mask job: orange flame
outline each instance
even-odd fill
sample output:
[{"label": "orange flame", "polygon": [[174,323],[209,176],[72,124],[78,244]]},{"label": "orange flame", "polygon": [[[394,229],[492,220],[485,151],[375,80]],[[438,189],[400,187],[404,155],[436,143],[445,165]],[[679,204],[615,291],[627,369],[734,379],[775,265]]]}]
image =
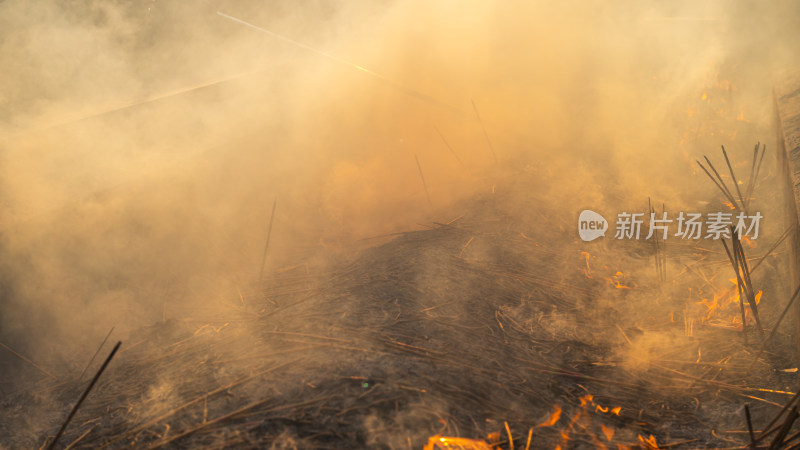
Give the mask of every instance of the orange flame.
[{"label": "orange flame", "polygon": [[625,275],[622,271],[617,271],[613,276],[604,278],[606,282],[607,282],[615,288],[618,289],[633,289],[637,286],[633,285],[629,285],[624,283],[625,279]]},{"label": "orange flame", "polygon": [[615,433],[615,430],[611,428],[606,427],[606,426],[601,424],[601,429],[607,441],[611,441],[612,440]]},{"label": "orange flame", "polygon": [[[741,329],[741,316],[737,306],[740,301],[738,290],[738,283],[736,278],[730,278],[729,281],[733,284],[733,288],[728,288],[722,289],[713,294],[713,300],[705,298],[696,303],[701,304],[707,308],[701,322],[720,327],[735,329]],[[760,302],[764,291],[758,291],[753,298],[757,306]],[[750,309],[745,311],[748,324],[752,319]]]},{"label": "orange flame", "polygon": [[748,236],[744,236],[741,238],[741,242],[748,246],[748,248],[755,248],[759,245],[758,244]]},{"label": "orange flame", "polygon": [[655,450],[659,449],[658,445],[654,436],[650,434],[649,438],[645,438],[640,434],[639,433],[638,438],[638,439],[642,444],[645,448]]},{"label": "orange flame", "polygon": [[444,437],[439,435],[435,435],[429,439],[423,450],[492,450],[492,447],[483,440],[479,440],[455,437]]},{"label": "orange flame", "polygon": [[584,257],[586,266],[584,270],[584,273],[587,278],[593,278],[593,271],[591,270],[590,263],[590,256],[591,256],[588,252],[582,251],[581,254]]},{"label": "orange flame", "polygon": [[561,416],[562,410],[558,405],[554,405],[554,411],[547,420],[535,426],[538,427],[550,427],[556,424],[559,420]]}]

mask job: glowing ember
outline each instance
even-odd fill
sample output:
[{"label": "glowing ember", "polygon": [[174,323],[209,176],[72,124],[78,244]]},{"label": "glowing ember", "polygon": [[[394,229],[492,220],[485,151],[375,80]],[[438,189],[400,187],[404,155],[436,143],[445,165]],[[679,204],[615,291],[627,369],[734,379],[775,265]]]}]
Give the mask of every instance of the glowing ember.
[{"label": "glowing ember", "polygon": [[559,420],[561,416],[562,410],[558,405],[554,405],[554,411],[546,421],[539,424],[535,427],[550,427],[555,425]]},{"label": "glowing ember", "polygon": [[589,260],[591,255],[587,252],[584,251],[580,253],[585,260],[585,266],[584,273],[587,278],[593,278],[593,273],[590,266],[590,262]]},{"label": "glowing ember", "polygon": [[[706,311],[702,318],[701,323],[714,326],[739,330],[741,329],[741,314],[738,306],[740,301],[738,290],[737,278],[728,278],[733,285],[732,287],[721,289],[714,293],[712,300],[705,298],[696,303],[706,307]],[[763,292],[759,290],[755,295],[755,304],[759,305]],[[753,320],[751,311],[748,308],[745,312],[748,324]]]},{"label": "glowing ember", "polygon": [[639,435],[638,436],[638,440],[640,441],[644,448],[651,449],[659,449],[658,445],[654,436],[650,434],[649,438],[644,438],[643,436]]},{"label": "glowing ember", "polygon": [[742,237],[741,242],[746,245],[750,248],[755,248],[759,245],[758,244],[748,236],[746,236],[746,235]]},{"label": "glowing ember", "polygon": [[605,280],[612,286],[617,289],[633,289],[637,286],[632,283],[628,284],[626,280],[626,276],[622,271],[618,271],[610,277],[606,277]]},{"label": "glowing ember", "polygon": [[443,450],[447,449],[460,450],[492,450],[492,448],[489,444],[482,440],[471,439],[455,437],[445,437],[437,435],[430,438],[427,444],[425,445],[424,450]]},{"label": "glowing ember", "polygon": [[615,429],[609,428],[603,425],[601,425],[601,429],[607,441],[611,441],[612,440],[615,433]]}]

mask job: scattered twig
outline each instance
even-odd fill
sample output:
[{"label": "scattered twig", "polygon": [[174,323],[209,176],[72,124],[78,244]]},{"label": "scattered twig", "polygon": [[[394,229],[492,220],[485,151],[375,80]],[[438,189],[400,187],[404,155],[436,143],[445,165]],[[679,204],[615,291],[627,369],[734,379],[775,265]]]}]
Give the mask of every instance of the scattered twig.
[{"label": "scattered twig", "polygon": [[741,192],[738,182],[736,178],[726,151],[723,144],[722,149],[723,155],[730,172],[732,180],[740,199],[740,204],[744,207],[745,203],[745,199]]},{"label": "scattered twig", "polygon": [[121,345],[121,342],[117,342],[113,349],[80,397],[79,399],[70,412],[66,419],[48,447],[49,450],[54,449],[57,442],[62,435],[69,423],[100,377],[118,350]]},{"label": "scattered twig", "polygon": [[[207,399],[210,397],[223,392],[268,373],[296,363],[300,360],[296,359],[283,364],[278,365],[237,380],[226,385],[217,388],[179,406],[163,414],[137,426],[121,435],[104,444],[101,448],[105,448],[114,444],[125,438],[156,424],[161,421],[174,415],[184,409]],[[203,423],[207,423],[206,419]]]},{"label": "scattered twig", "polygon": [[445,138],[441,132],[436,125],[433,125],[434,129],[441,139],[445,145],[453,155],[461,166],[464,167],[464,164],[458,155],[452,147]]},{"label": "scattered twig", "polygon": [[[231,419],[244,414],[256,408],[265,404],[274,398],[268,397],[261,400],[256,401],[239,409],[201,424],[185,431],[179,434],[174,435],[168,439],[156,443],[147,448],[150,450],[161,448],[170,443],[195,433],[205,428]],[[310,404],[319,403],[320,399],[311,400],[287,405],[281,405],[270,408],[264,411],[260,411],[259,414],[281,410]]]},{"label": "scattered twig", "polygon": [[[794,224],[786,229],[779,239],[774,242],[770,249],[757,259],[756,263],[752,267],[750,270],[751,275],[777,248],[790,234],[794,228]],[[702,272],[689,268],[702,277],[707,284],[716,290],[717,288]],[[728,292],[731,292],[738,287],[735,286],[730,288],[729,288]],[[688,268],[690,266],[684,265]]]},{"label": "scattered twig", "polygon": [[794,303],[798,297],[798,294],[800,294],[800,286],[798,286],[775,324],[766,340],[764,340],[759,350],[756,354],[748,369],[748,373],[753,367],[758,359],[764,351],[769,342],[773,339],[782,321],[787,314],[789,310]]},{"label": "scattered twig", "polygon": [[473,236],[469,238],[469,239],[462,248],[459,254],[459,257],[463,257],[462,256],[464,252],[469,246],[474,239],[475,237]]},{"label": "scattered twig", "polygon": [[415,158],[423,186],[429,206],[432,206],[432,204],[428,189],[427,184],[425,180],[419,159],[417,155],[415,153]]},{"label": "scattered twig", "polygon": [[474,100],[471,100],[472,105],[478,121],[482,129],[495,163],[499,162],[498,161],[496,154],[491,141],[489,137],[488,133],[481,118]]},{"label": "scattered twig", "polygon": [[[762,148],[761,155],[760,155],[757,167],[756,166],[751,188],[750,186],[748,197],[748,201],[750,201],[757,182],[758,176],[760,172],[760,168],[763,161],[764,156],[766,152],[766,145],[763,145]],[[758,143],[756,149],[756,151],[758,147]]]},{"label": "scattered twig", "polygon": [[761,156],[759,159],[759,149],[761,145],[759,141],[754,148],[753,158],[748,186],[746,193],[746,198],[745,209],[748,209],[755,187],[763,158],[766,151],[766,145],[763,146],[763,150],[761,152]]},{"label": "scattered twig", "polygon": [[752,423],[750,411],[749,404],[745,403],[744,408],[745,412],[745,416],[748,428],[748,430],[750,438],[750,445],[754,447],[755,437],[752,424]]},{"label": "scattered twig", "polygon": [[513,439],[509,426],[507,421],[504,422],[506,432],[508,436],[509,450],[514,450],[514,446]]},{"label": "scattered twig", "polygon": [[[658,235],[654,233],[653,235],[654,253],[655,266],[657,274],[658,281],[662,283],[666,281],[666,256],[664,252],[664,247],[663,243],[659,243]],[[650,214],[651,220],[655,220],[655,208],[651,205],[651,200],[648,196],[648,209]],[[662,213],[666,210],[665,205],[662,204]]]},{"label": "scattered twig", "polygon": [[754,316],[759,331],[763,339],[763,329],[761,323],[754,291],[752,284],[752,280],[750,275],[750,271],[741,241],[741,236],[737,236],[734,227],[731,227],[731,230],[733,241],[732,243],[735,251],[738,251],[739,265],[742,276],[744,282],[749,304]]},{"label": "scattered twig", "polygon": [[272,210],[268,227],[268,231],[265,244],[264,251],[262,257],[261,265],[258,284],[260,290],[263,286],[263,279],[265,266],[271,235],[277,202],[277,196],[274,200]]},{"label": "scattered twig", "polygon": [[766,253],[759,258],[753,266],[750,271],[751,273],[755,271],[768,256],[789,236],[791,232],[794,228],[794,225],[793,225],[786,229],[779,239],[774,243]]},{"label": "scattered twig", "polygon": [[99,425],[95,424],[83,433],[64,448],[64,450],[69,450],[73,448],[90,433]]},{"label": "scattered twig", "polygon": [[80,381],[85,373],[91,365],[94,360],[112,333],[114,329],[114,327],[113,326],[102,342],[84,369],[81,373],[78,379],[78,381]]},{"label": "scattered twig", "polygon": [[704,157],[709,167],[713,172],[716,176],[716,180],[706,169],[698,160],[698,163],[726,197],[734,208],[738,208],[737,202],[734,197],[731,193],[726,184],[706,155]]},{"label": "scattered twig", "polygon": [[771,450],[780,448],[783,444],[785,439],[791,428],[794,423],[800,415],[796,404],[789,412],[787,416],[775,437],[768,448]]},{"label": "scattered twig", "polygon": [[717,181],[699,160],[696,160],[697,163],[703,170],[709,178],[718,188],[727,199],[734,205],[735,200],[731,197],[726,188]]},{"label": "scattered twig", "polygon": [[753,189],[755,173],[758,156],[758,152],[760,144],[761,143],[757,143],[754,149],[753,158],[750,169],[750,174],[747,187],[745,209],[749,206],[750,197]]},{"label": "scattered twig", "polygon": [[789,402],[787,402],[778,414],[777,413],[765,428],[764,426],[764,431],[755,439],[754,444],[762,440],[779,429],[780,425],[773,427],[784,413],[795,404],[800,396],[800,392],[799,392],[792,397]]},{"label": "scattered twig", "polygon": [[742,332],[745,345],[748,345],[746,315],[744,307],[742,284],[739,275],[737,264],[727,245],[726,241],[723,239],[721,240],[731,264],[735,271],[737,275],[737,285],[739,293],[739,303],[741,315],[742,323]]},{"label": "scattered twig", "polygon": [[56,377],[32,361],[1,342],[0,343],[0,347],[2,347],[15,356],[24,361],[28,363],[41,372],[51,378],[56,378]]}]

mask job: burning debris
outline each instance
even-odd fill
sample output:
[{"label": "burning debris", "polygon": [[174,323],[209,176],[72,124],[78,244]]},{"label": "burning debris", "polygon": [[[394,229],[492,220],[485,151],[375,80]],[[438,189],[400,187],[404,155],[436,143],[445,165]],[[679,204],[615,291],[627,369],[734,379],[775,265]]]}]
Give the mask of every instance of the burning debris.
[{"label": "burning debris", "polygon": [[[764,301],[752,275],[761,262],[771,259],[782,238],[754,264],[735,238],[729,261],[739,264],[735,286],[716,286],[714,277],[730,278],[723,253],[691,248],[689,244],[662,247],[667,260],[696,258],[692,269],[679,272],[665,284],[676,292],[698,292],[682,306],[664,300],[665,283],[648,275],[653,247],[644,240],[627,255],[609,257],[601,246],[588,253],[574,237],[556,248],[545,243],[566,241],[560,232],[516,215],[502,188],[463,206],[466,211],[452,220],[398,236],[332,264],[302,263],[266,275],[263,291],[241,295],[246,308],[206,323],[168,321],[130,338],[70,421],[59,441],[71,448],[191,448],[204,447],[502,449],[521,448],[694,448],[710,446],[747,446],[749,441],[795,442],[788,430],[797,417],[794,393],[783,388],[789,375],[772,371],[778,357],[758,334],[751,335],[749,347],[736,338],[759,316],[766,330],[778,312],[774,300]],[[86,383],[76,376],[71,379],[52,378],[39,382],[37,387],[5,397],[4,406],[42,403],[63,405],[46,421],[44,435],[18,438],[14,446],[53,445],[52,433]],[[753,313],[735,328],[700,326],[725,313],[733,318],[746,300]],[[630,309],[642,296],[651,298],[647,310]],[[785,404],[788,414],[760,427]],[[562,213],[540,209],[537,213],[556,218]],[[686,333],[685,321],[696,320],[693,331]],[[710,288],[715,300],[700,299]],[[693,302],[704,307],[694,316]],[[762,354],[752,351],[763,341]]]}]

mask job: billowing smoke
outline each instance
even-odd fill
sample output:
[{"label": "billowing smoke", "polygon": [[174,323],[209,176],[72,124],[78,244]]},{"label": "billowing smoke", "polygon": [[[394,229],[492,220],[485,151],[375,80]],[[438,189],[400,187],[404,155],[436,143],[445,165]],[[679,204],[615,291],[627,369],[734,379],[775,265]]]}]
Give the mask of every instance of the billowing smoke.
[{"label": "billowing smoke", "polygon": [[[798,38],[790,2],[766,5],[753,2],[638,2],[320,1],[93,1],[76,3],[0,1],[0,202],[0,258],[1,264],[0,341],[52,370],[79,370],[112,326],[119,336],[163,320],[222,315],[254,298],[273,202],[278,201],[265,265],[268,274],[300,264],[323,268],[396,232],[422,228],[460,216],[470,199],[504,193],[504,212],[556,239],[574,239],[574,216],[585,207],[611,213],[646,206],[648,197],[675,210],[716,194],[693,160],[721,143],[747,153],[757,139],[773,147],[771,85],[784,70],[797,63]],[[11,389],[25,363],[0,350],[2,389]],[[546,321],[549,334],[570,333],[569,318],[556,311]],[[709,107],[695,108],[699,97],[716,95]],[[736,122],[745,133],[726,134],[726,125]],[[491,255],[478,240],[468,251]],[[147,398],[161,398],[158,384]],[[421,286],[436,284],[421,276]]]}]

